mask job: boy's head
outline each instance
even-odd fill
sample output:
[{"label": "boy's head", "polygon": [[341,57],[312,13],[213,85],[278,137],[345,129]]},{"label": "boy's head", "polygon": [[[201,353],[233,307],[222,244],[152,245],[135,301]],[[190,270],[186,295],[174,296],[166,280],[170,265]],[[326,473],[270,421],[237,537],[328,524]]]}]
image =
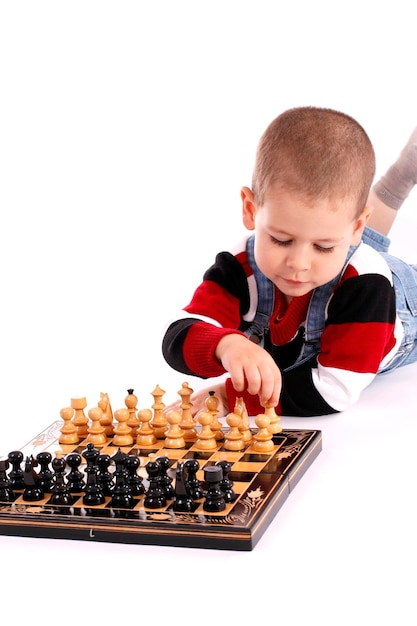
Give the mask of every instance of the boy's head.
[{"label": "boy's head", "polygon": [[253,178],[253,189],[244,187],[241,192],[243,204],[243,224],[250,230],[255,230],[255,259],[260,269],[288,299],[305,294],[335,278],[344,266],[350,246],[359,244],[365,226],[371,211],[367,200],[374,173],[375,161],[373,148],[364,130],[349,116],[328,109],[298,108],[283,113],[268,127],[260,141]]},{"label": "boy's head", "polygon": [[277,117],[268,127],[261,138],[258,146],[252,182],[252,189],[255,201],[258,206],[263,204],[265,194],[273,185],[278,184],[289,192],[295,192],[308,198],[347,199],[354,200],[359,215],[366,204],[370,187],[375,173],[375,157],[372,145],[365,131],[354,119],[343,113],[329,109],[312,107],[301,107],[288,110]]}]

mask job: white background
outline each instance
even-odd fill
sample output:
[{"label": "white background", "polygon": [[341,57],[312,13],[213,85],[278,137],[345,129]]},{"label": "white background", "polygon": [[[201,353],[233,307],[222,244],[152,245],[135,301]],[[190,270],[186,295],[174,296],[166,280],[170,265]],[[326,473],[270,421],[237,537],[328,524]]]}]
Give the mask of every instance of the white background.
[{"label": "white background", "polygon": [[[134,387],[141,406],[148,406],[155,383],[167,390],[167,401],[175,398],[184,376],[171,372],[159,353],[163,328],[172,313],[185,304],[218,249],[232,244],[240,233],[240,186],[249,185],[257,141],[267,124],[284,109],[304,104],[337,108],[355,117],[367,129],[377,153],[378,175],[392,162],[417,123],[415,72],[416,35],[409,2],[333,2],[227,1],[55,1],[0,2],[0,411],[2,452],[22,444],[55,418],[73,395],[84,395],[95,405],[101,391],[109,391],[114,409],[122,405],[127,387]],[[274,529],[253,553],[243,554],[1,538],[7,593],[15,594],[18,583],[29,600],[21,610],[31,611],[40,592],[43,613],[47,590],[56,598],[79,596],[80,585],[93,590],[79,601],[86,611],[126,619],[137,606],[138,620],[163,612],[169,620],[185,618],[189,601],[193,620],[231,610],[236,624],[255,619],[291,619],[292,623],[377,624],[384,615],[402,625],[415,623],[402,556],[415,557],[413,515],[408,499],[415,499],[412,448],[415,367],[377,382],[348,415],[309,421],[308,426],[323,428],[325,448],[320,461],[274,523]],[[416,201],[415,193],[401,211],[394,249],[413,253]],[[397,466],[390,455],[392,425],[401,430],[401,464]],[[119,594],[109,602],[109,589],[121,579],[120,571],[131,571]],[[184,587],[196,586],[191,600],[182,600],[178,587]],[[101,575],[109,586],[100,599]],[[351,475],[349,465],[354,457],[360,465]],[[81,607],[70,601],[72,617]],[[60,623],[69,623],[69,615],[59,614]],[[34,574],[37,586],[26,581]]]}]

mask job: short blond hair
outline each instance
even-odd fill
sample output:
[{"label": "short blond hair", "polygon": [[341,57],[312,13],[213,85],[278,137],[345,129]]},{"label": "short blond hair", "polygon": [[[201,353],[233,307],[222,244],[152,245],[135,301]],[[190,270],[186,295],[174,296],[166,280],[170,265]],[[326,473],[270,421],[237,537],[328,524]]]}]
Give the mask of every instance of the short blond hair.
[{"label": "short blond hair", "polygon": [[276,183],[282,185],[286,190],[300,193],[310,198],[350,198],[357,202],[357,213],[361,212],[366,204],[369,192],[375,173],[375,153],[369,137],[362,127],[351,117],[343,113],[331,109],[312,107],[300,107],[287,110],[273,120],[262,136],[258,145],[252,183],[255,202],[260,205],[264,202],[266,192]]}]

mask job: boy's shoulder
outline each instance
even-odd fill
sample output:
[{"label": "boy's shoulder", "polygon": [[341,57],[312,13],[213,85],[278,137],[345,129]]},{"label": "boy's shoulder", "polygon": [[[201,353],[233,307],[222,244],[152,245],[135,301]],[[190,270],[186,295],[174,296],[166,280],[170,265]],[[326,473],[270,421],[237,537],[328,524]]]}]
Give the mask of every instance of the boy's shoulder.
[{"label": "boy's shoulder", "polygon": [[345,272],[352,272],[353,269],[356,275],[375,274],[383,276],[392,282],[392,274],[389,266],[386,260],[382,254],[368,244],[361,242],[361,243],[354,252],[351,257]]}]

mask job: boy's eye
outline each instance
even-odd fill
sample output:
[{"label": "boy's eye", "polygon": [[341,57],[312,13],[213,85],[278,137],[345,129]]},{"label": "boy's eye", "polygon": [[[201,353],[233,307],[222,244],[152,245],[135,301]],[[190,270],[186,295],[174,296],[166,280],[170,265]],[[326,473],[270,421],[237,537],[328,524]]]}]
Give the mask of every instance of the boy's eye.
[{"label": "boy's eye", "polygon": [[291,244],[292,242],[292,240],[279,240],[274,237],[271,236],[271,242],[276,245],[283,246],[287,246]]},{"label": "boy's eye", "polygon": [[[280,240],[272,236],[270,238],[272,243],[275,245],[279,246],[284,247],[291,245],[293,241],[292,239],[286,240]],[[334,246],[326,247],[321,246],[318,244],[314,244],[314,247],[318,252],[323,253],[330,253],[334,250]]]},{"label": "boy's eye", "polygon": [[333,251],[334,249],[334,247],[323,247],[317,244],[315,244],[315,247],[317,251],[325,253],[329,253]]}]

